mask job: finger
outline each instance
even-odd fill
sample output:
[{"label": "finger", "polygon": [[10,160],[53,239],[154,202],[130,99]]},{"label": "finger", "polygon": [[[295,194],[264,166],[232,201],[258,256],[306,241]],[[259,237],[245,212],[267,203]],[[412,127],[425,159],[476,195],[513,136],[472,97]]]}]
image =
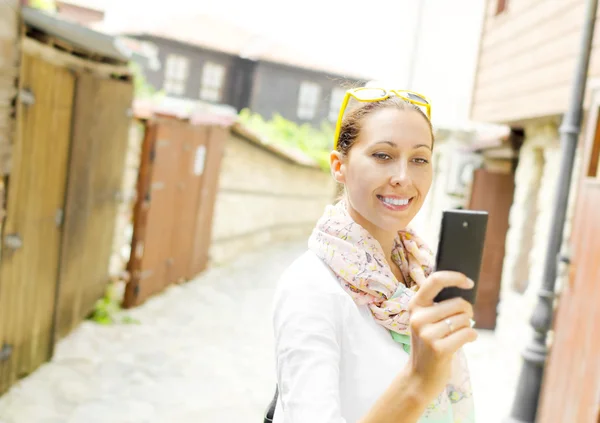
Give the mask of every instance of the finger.
[{"label": "finger", "polygon": [[475,341],[478,336],[477,332],[471,327],[467,327],[456,331],[449,335],[443,338],[438,340],[433,344],[436,351],[440,356],[445,356],[453,354],[466,344]]},{"label": "finger", "polygon": [[456,314],[467,313],[471,319],[473,316],[473,308],[471,304],[462,298],[453,298],[442,302],[429,307],[422,307],[415,311],[411,316],[411,324],[418,326],[422,326],[440,321],[448,317]]},{"label": "finger", "polygon": [[432,305],[434,299],[444,287],[458,287],[464,289],[473,289],[474,283],[463,274],[458,272],[448,271],[439,271],[441,272],[436,272],[429,276],[421,286],[411,301],[412,307],[426,307]]},{"label": "finger", "polygon": [[471,324],[470,316],[465,313],[461,313],[445,318],[445,319],[429,325],[422,329],[420,336],[425,339],[433,341],[447,337],[465,328],[470,328]]}]

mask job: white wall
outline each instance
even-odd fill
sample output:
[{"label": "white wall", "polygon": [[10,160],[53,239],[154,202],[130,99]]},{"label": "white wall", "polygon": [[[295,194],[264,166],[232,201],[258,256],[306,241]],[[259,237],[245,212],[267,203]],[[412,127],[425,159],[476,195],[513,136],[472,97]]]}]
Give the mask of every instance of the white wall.
[{"label": "white wall", "polygon": [[453,127],[462,126],[468,122],[480,36],[485,4],[484,0],[423,0],[423,18],[414,63],[407,63],[407,68],[400,72],[398,80],[401,84],[408,75],[407,70],[412,64],[415,68],[413,89],[429,96],[432,100],[432,120],[436,126]]}]

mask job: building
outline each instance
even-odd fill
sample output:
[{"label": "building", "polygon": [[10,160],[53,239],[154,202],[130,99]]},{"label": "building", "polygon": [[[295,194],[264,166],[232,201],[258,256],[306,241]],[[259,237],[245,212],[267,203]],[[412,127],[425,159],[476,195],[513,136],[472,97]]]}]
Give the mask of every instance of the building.
[{"label": "building", "polygon": [[[559,173],[561,154],[559,139],[559,124],[568,107],[584,19],[585,0],[543,1],[511,0],[487,0],[472,103],[472,120],[508,125],[522,136],[522,142],[513,143],[515,154],[515,189],[510,214],[503,268],[500,318],[527,324],[542,284],[544,262],[550,233],[557,229],[550,226]],[[591,58],[585,105],[586,109],[571,190],[563,250],[570,258],[572,267],[557,280],[561,291],[554,336],[555,340],[546,372],[540,421],[547,422],[563,421],[596,422],[598,410],[600,344],[588,342],[589,334],[598,318],[592,305],[600,299],[597,280],[600,276],[591,258],[600,256],[600,248],[594,237],[598,238],[598,162],[600,151],[600,138],[597,132],[597,91],[600,74],[600,47],[595,46]]]},{"label": "building", "polygon": [[58,1],[57,12],[63,17],[124,38],[134,52],[138,51],[151,59],[144,61],[143,72],[149,84],[169,97],[196,100],[208,103],[229,105],[238,111],[247,108],[268,118],[277,113],[292,121],[317,125],[324,121],[335,122],[344,93],[348,87],[361,85],[369,78],[354,75],[346,69],[329,63],[323,63],[259,35],[211,17],[200,15],[140,23],[122,22],[115,24],[103,22],[104,14],[96,9],[82,5],[80,1]]}]

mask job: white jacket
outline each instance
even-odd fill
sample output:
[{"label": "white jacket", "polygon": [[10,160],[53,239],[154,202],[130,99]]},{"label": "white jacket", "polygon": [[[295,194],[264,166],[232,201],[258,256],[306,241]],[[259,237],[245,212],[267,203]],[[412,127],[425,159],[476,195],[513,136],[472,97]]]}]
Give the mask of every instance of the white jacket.
[{"label": "white jacket", "polygon": [[376,322],[367,306],[358,306],[344,290],[330,269],[313,253],[308,251],[295,261],[283,274],[276,289],[273,318],[277,380],[279,385],[279,396],[273,423],[353,423],[364,417],[408,361],[409,356],[400,345],[393,340],[388,330]]}]

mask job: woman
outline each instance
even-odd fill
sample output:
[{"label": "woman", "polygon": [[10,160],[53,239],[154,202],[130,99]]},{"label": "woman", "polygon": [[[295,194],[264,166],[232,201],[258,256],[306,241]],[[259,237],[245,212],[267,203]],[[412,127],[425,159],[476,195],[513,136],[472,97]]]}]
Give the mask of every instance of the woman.
[{"label": "woman", "polygon": [[[443,287],[456,286],[467,290],[474,284],[463,275],[453,272],[432,272],[433,254],[408,226],[423,204],[432,182],[432,151],[434,144],[429,101],[416,93],[370,88],[360,88],[347,91],[338,121],[334,150],[330,155],[331,174],[345,189],[344,197],[337,205],[327,207],[309,239],[309,250],[288,268],[278,284],[274,305],[274,326],[279,394],[274,419],[275,423],[362,423],[411,422],[429,423],[472,422],[474,418],[470,381],[461,347],[478,337],[471,324],[473,312],[470,303],[458,298],[434,304],[433,299]],[[358,106],[344,114],[350,96],[358,100]]]}]

